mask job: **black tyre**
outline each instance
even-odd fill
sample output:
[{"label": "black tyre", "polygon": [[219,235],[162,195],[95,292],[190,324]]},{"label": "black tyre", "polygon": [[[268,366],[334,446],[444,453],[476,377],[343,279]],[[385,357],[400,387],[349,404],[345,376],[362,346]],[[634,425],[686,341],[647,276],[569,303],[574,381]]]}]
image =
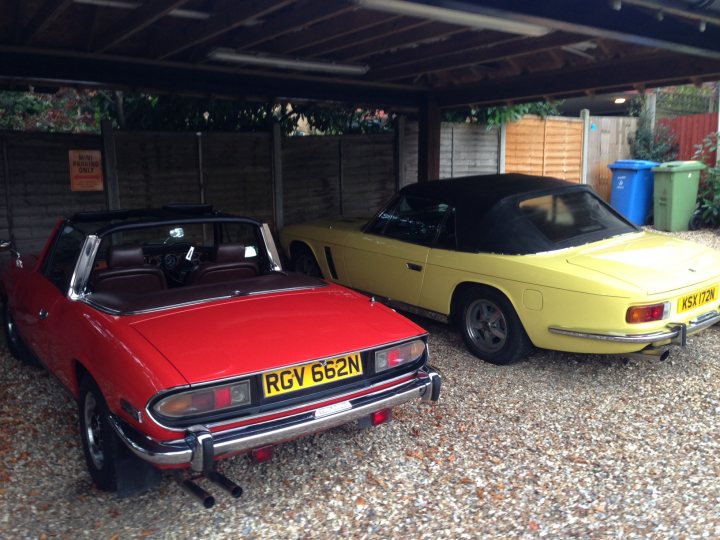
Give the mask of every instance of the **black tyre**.
[{"label": "black tyre", "polygon": [[496,365],[506,365],[518,361],[531,351],[532,345],[513,307],[504,295],[492,289],[481,287],[477,287],[466,292],[461,300],[458,321],[459,327],[466,345],[474,355],[483,360]]},{"label": "black tyre", "polygon": [[315,258],[310,249],[305,246],[301,246],[293,249],[293,258],[292,256],[293,267],[296,272],[313,277],[323,277],[319,266]]},{"label": "black tyre", "polygon": [[87,466],[95,486],[101,490],[114,492],[117,488],[116,464],[121,444],[108,419],[109,411],[103,396],[94,380],[86,375],[81,382],[80,389],[79,412],[80,435]]},{"label": "black tyre", "polygon": [[38,361],[25,344],[18,332],[13,320],[7,301],[3,303],[3,322],[6,344],[9,351],[13,357],[27,365],[35,367],[41,366]]}]

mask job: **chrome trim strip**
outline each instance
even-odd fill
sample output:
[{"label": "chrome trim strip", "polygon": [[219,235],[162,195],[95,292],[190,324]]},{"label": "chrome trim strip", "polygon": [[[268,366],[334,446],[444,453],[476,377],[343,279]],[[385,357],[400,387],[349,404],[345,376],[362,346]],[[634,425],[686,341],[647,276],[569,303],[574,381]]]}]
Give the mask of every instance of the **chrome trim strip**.
[{"label": "chrome trim strip", "polygon": [[643,334],[625,334],[621,335],[601,334],[583,331],[552,327],[547,328],[552,333],[572,337],[619,343],[642,344],[648,344],[660,341],[669,340],[679,340],[678,345],[684,346],[683,334],[688,335],[696,333],[708,327],[720,322],[720,314],[716,311],[712,311],[704,315],[690,321],[686,324],[680,323],[668,323],[667,330]]},{"label": "chrome trim strip", "polygon": [[281,259],[269,227],[267,223],[263,223],[261,227],[261,234],[263,238],[269,260],[271,266],[271,270],[278,271],[282,271],[282,267],[280,263]]},{"label": "chrome trim strip", "polygon": [[74,269],[70,282],[68,297],[71,300],[79,300],[85,297],[85,290],[93,267],[93,263],[101,242],[100,238],[95,235],[88,235],[84,243]]},{"label": "chrome trim strip", "polygon": [[[212,423],[203,424],[209,427],[219,427],[240,421],[253,420],[271,415],[287,412],[302,407],[312,407],[330,399],[342,399],[365,390],[371,390],[360,398],[368,395],[372,395],[374,390],[389,383],[394,383],[412,374],[419,374],[428,369],[425,365],[417,371],[405,373],[391,379],[387,379],[364,388],[358,388],[345,393],[313,401],[264,412],[255,415]],[[225,384],[245,379],[287,367],[293,367],[320,362],[327,359],[336,358],[344,354],[339,354],[296,364],[292,364],[271,370],[257,371],[237,377],[231,377],[197,385],[180,386],[164,391],[159,392],[149,399],[145,409],[149,418],[159,426],[170,431],[184,432],[185,428],[170,427],[159,422],[153,415],[149,404],[164,395],[174,393],[173,390],[196,389]],[[351,351],[361,353],[372,351],[374,348],[364,349],[358,351]],[[403,341],[395,343],[406,343]]]},{"label": "chrome trim strip", "polygon": [[[413,387],[400,390],[391,388],[357,398],[364,399],[377,397],[370,402],[355,406],[350,409],[318,418],[310,418],[300,422],[293,420],[298,416],[310,414],[312,410],[281,419],[291,424],[264,431],[244,434],[251,428],[262,428],[263,423],[246,426],[213,435],[213,452],[215,456],[231,453],[248,451],[254,448],[270,445],[333,428],[361,418],[377,410],[396,406],[417,398],[424,399],[426,394],[431,394],[433,385],[431,371],[424,371],[424,376],[408,382]],[[144,460],[157,465],[186,465],[199,460],[185,439],[164,443],[159,443],[139,433],[126,432],[118,419],[111,415],[110,422],[118,436],[135,455]]]}]

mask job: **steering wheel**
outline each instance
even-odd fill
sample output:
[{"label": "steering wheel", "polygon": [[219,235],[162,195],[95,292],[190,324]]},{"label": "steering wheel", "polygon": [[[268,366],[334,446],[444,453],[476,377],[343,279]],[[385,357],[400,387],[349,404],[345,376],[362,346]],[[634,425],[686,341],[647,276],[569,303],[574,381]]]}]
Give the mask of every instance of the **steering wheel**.
[{"label": "steering wheel", "polygon": [[188,274],[197,268],[199,264],[194,256],[196,249],[193,244],[187,242],[183,242],[172,245],[173,252],[167,253],[162,257],[161,264],[168,278],[177,284],[183,284]]}]

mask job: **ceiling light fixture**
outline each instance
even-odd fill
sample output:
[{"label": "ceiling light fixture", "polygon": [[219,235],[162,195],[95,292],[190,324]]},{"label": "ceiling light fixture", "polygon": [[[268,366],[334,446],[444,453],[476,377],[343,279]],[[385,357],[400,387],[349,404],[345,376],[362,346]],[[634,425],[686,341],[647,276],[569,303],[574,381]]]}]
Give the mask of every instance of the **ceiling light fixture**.
[{"label": "ceiling light fixture", "polygon": [[623,104],[627,101],[626,98],[622,97],[616,97],[613,102],[616,104]]},{"label": "ceiling light fixture", "polygon": [[[142,5],[140,2],[120,0],[74,0],[75,3],[122,9],[136,9]],[[206,20],[210,18],[210,14],[206,12],[194,10],[182,9],[175,9],[169,12],[169,15],[174,17],[201,20]]]},{"label": "ceiling light fixture", "polygon": [[[473,27],[475,28],[488,29],[509,33],[535,37],[543,36],[549,33],[550,29],[540,25],[507,19],[465,10],[438,6],[430,4],[403,0],[355,0],[358,5],[370,9],[390,13],[430,19],[434,21]],[[467,3],[468,8],[472,7]]]},{"label": "ceiling light fixture", "polygon": [[337,63],[328,61],[307,60],[262,54],[240,53],[228,48],[216,48],[208,53],[208,58],[212,60],[253,65],[272,67],[282,69],[287,69],[305,71],[313,71],[337,74],[354,75],[364,75],[369,69],[367,65]]}]

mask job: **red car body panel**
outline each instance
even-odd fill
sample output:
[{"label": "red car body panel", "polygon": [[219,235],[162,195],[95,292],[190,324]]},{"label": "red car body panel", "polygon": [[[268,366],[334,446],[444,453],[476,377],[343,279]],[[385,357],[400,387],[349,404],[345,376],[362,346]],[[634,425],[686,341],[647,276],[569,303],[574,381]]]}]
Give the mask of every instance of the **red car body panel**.
[{"label": "red car body panel", "polygon": [[[15,255],[0,276],[0,291],[10,314],[12,332],[82,404],[80,382],[89,374],[107,403],[108,421],[119,438],[136,456],[160,468],[192,467],[194,471],[206,470],[209,452],[212,461],[332,427],[414,399],[437,400],[441,382],[439,374],[427,366],[426,331],[387,307],[341,286],[283,272],[273,256],[275,250],[268,232],[249,219],[215,214],[209,216],[216,235],[219,223],[245,223],[257,227],[258,243],[253,247],[264,268],[250,280],[197,286],[179,284],[147,294],[127,291],[93,289],[92,277],[109,267],[110,256],[97,260],[102,234],[87,233],[73,261],[56,256],[61,239],[76,235],[75,224],[96,223],[96,214],[59,222],[40,257]],[[323,361],[352,353],[362,353],[363,373],[315,384],[287,390],[288,394],[266,397],[261,393],[262,373],[311,362],[326,367]],[[199,388],[206,393],[229,383],[253,388],[250,400],[230,408],[187,414],[176,422],[154,409],[158,399]],[[374,351],[412,341],[421,340],[421,351],[401,369],[376,370]],[[167,242],[146,249],[166,249]],[[146,262],[139,269],[158,270]],[[62,290],[63,279],[71,280],[67,290]],[[209,257],[207,245],[197,248]],[[118,216],[109,212],[107,222]]]},{"label": "red car body panel", "polygon": [[[400,317],[384,305],[370,301],[366,297],[334,284],[319,290],[278,292],[260,296],[243,297],[161,312],[157,314],[130,318],[130,325],[151,343],[171,362],[190,384],[222,379],[242,374],[258,372],[356,351],[425,334],[424,330],[408,320]],[[346,317],[338,318],[337,313],[346,313]]]}]

